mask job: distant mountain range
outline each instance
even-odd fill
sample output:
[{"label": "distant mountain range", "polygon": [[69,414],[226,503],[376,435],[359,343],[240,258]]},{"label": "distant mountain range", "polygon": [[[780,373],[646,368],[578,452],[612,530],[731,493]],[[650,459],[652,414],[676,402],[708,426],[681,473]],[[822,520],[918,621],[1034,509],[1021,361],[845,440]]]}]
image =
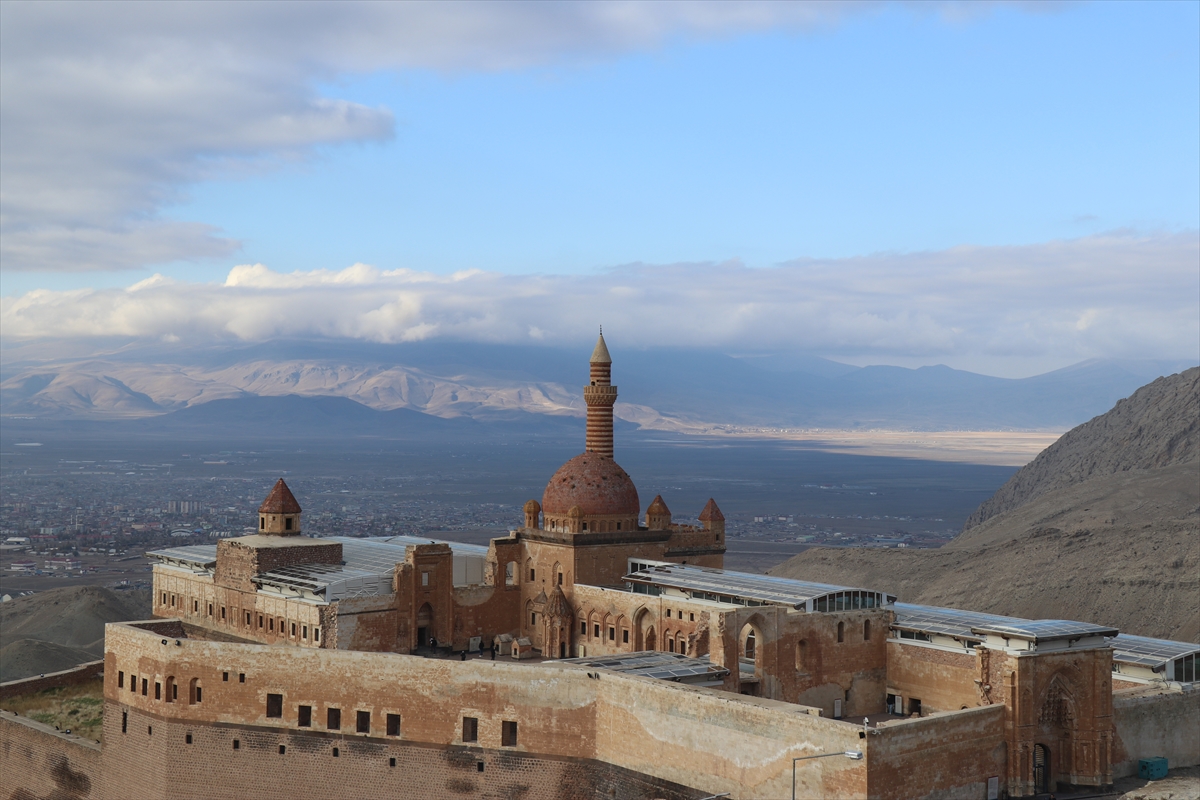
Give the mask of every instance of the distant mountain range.
[{"label": "distant mountain range", "polygon": [[[587,378],[586,353],[547,347],[488,345],[439,342],[390,345],[280,341],[254,345],[195,348],[130,342],[86,357],[58,358],[36,345],[6,346],[0,378],[0,404],[6,417],[32,417],[42,420],[126,420],[182,414],[173,424],[208,425],[269,415],[274,423],[349,433],[359,430],[437,431],[439,420],[518,424],[555,421],[573,428],[584,413],[581,389]],[[940,366],[913,369],[885,366],[855,367],[811,356],[738,357],[714,351],[675,349],[627,349],[614,352],[614,381],[620,388],[617,418],[644,428],[698,433],[715,427],[946,430],[1063,430],[1099,414],[1149,380],[1188,368],[1186,362],[1091,361],[1026,379],[995,378]],[[267,404],[263,398],[296,398]]]}]

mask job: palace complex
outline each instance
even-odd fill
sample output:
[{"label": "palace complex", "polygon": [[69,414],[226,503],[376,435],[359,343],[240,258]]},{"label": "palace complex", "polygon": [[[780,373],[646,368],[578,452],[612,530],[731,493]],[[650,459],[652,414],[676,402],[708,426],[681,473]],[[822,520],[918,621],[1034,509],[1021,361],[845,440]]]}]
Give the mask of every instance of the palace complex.
[{"label": "palace complex", "polygon": [[279,797],[341,796],[565,798],[698,798],[725,793],[734,798],[1022,798],[1068,786],[1100,789],[1137,770],[1140,759],[1162,756],[1178,767],[1200,763],[1200,685],[1196,681],[1197,645],[1129,636],[1107,626],[1060,620],[1028,620],[903,603],[884,591],[726,571],[724,515],[711,498],[692,525],[677,524],[661,495],[643,508],[636,486],[614,458],[612,361],[602,335],[590,359],[585,450],[551,475],[542,496],[524,503],[522,525],[484,547],[412,537],[362,538],[307,536],[301,505],[280,479],[261,506],[255,535],[154,552],[154,621],[109,624],[106,636],[104,744],[95,746],[3,714],[3,796],[34,798],[73,786],[63,797]]}]

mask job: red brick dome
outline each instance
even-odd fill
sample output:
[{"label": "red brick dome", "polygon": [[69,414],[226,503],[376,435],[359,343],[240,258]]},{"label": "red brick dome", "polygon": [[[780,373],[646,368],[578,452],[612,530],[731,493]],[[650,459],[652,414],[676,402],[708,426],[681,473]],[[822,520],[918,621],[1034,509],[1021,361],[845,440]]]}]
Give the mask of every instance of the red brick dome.
[{"label": "red brick dome", "polygon": [[549,515],[567,515],[573,507],[578,507],[584,516],[625,515],[637,518],[640,510],[640,504],[636,488],[627,473],[611,458],[592,453],[584,453],[568,461],[556,472],[547,485],[542,500],[543,511]]}]

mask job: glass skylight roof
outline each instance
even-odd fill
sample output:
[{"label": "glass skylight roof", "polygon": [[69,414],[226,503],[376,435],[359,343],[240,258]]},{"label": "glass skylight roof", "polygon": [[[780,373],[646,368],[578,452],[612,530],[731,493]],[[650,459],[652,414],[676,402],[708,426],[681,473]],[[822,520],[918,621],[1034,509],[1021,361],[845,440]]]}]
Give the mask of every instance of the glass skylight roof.
[{"label": "glass skylight roof", "polygon": [[182,562],[200,568],[210,568],[215,566],[217,545],[194,545],[192,546],[182,546],[147,552],[145,556],[152,556],[167,560]]},{"label": "glass skylight roof", "polygon": [[894,608],[896,615],[895,628],[948,636],[980,642],[988,633],[1004,637],[1039,640],[1093,636],[1116,636],[1116,629],[1089,623],[1061,620],[1030,620],[947,608],[901,603],[896,603]]},{"label": "glass skylight roof", "polygon": [[711,680],[721,679],[730,671],[705,659],[694,658],[680,654],[665,652],[645,651],[619,655],[566,659],[556,663],[575,664],[629,674],[666,680],[678,681],[682,679],[702,677]]},{"label": "glass skylight roof", "polygon": [[859,592],[879,595],[883,603],[895,602],[893,596],[871,590],[809,582],[766,575],[730,571],[686,565],[660,563],[624,576],[625,581],[680,589],[685,591],[737,597],[769,603],[788,605],[797,608],[803,607],[811,600],[828,595],[847,592]]},{"label": "glass skylight roof", "polygon": [[1188,654],[1200,653],[1200,645],[1131,635],[1121,633],[1107,640],[1114,651],[1113,657],[1114,661],[1157,667]]}]

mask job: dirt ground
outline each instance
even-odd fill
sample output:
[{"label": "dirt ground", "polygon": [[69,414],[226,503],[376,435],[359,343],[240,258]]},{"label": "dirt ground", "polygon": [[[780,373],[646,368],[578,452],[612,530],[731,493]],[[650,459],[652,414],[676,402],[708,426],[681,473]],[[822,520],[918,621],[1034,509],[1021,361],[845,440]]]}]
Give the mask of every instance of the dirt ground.
[{"label": "dirt ground", "polygon": [[1170,770],[1166,778],[1154,782],[1135,777],[1124,778],[1117,781],[1114,787],[1117,796],[1123,800],[1200,800],[1200,766],[1180,769]]}]

